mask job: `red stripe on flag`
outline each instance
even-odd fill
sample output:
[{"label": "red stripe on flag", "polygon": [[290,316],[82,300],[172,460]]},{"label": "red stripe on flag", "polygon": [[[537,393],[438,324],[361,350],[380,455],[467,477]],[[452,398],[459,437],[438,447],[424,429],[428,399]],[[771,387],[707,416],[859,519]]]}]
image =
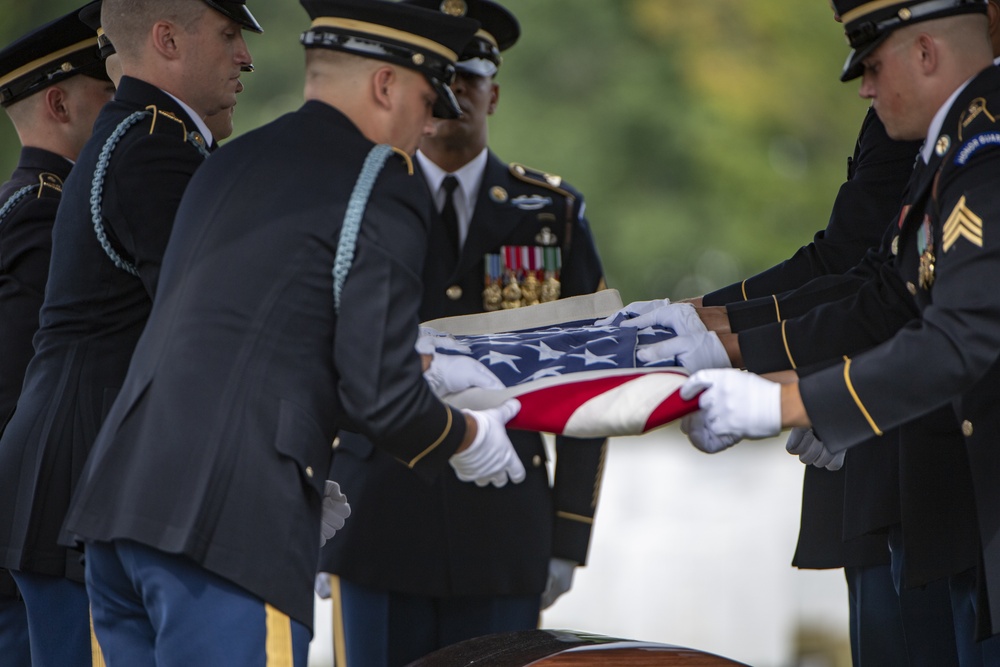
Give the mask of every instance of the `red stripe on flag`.
[{"label": "red stripe on flag", "polygon": [[698,396],[688,400],[681,398],[679,389],[669,395],[663,402],[659,404],[650,416],[645,425],[643,432],[662,426],[672,421],[699,410]]}]

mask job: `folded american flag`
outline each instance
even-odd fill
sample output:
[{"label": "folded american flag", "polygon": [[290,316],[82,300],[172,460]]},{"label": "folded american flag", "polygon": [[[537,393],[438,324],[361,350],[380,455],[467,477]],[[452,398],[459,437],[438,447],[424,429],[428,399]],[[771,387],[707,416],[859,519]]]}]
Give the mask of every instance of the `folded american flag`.
[{"label": "folded american flag", "polygon": [[[448,402],[462,408],[481,409],[495,406],[510,398],[518,398],[522,406],[520,412],[508,425],[512,428],[553,433],[576,437],[603,437],[640,434],[670,422],[697,409],[697,400],[683,401],[677,393],[688,374],[670,359],[646,365],[636,359],[637,348],[674,337],[673,330],[656,327],[641,329],[592,325],[595,319],[615,312],[621,303],[616,291],[610,291],[521,309],[431,321],[423,326],[445,333],[471,350],[468,354],[485,364],[506,385],[506,390],[472,389],[447,397]],[[453,350],[441,350],[445,353],[458,354]]]}]

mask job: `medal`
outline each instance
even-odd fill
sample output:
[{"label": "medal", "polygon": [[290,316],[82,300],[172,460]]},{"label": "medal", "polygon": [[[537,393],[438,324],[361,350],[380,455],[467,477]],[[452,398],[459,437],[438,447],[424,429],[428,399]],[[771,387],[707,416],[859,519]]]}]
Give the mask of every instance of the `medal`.
[{"label": "medal", "polygon": [[920,254],[919,262],[918,279],[920,287],[925,290],[929,290],[932,286],[935,278],[934,274],[935,270],[935,257],[933,253],[933,247],[932,230],[929,215],[925,215],[921,228],[921,234],[918,236],[917,243]]},{"label": "medal", "polygon": [[543,254],[544,278],[542,282],[540,301],[544,303],[554,301],[560,297],[561,287],[559,280],[559,273],[561,269],[561,250],[557,247],[544,247]]},{"label": "medal", "polygon": [[502,292],[502,281],[501,258],[499,254],[488,254],[484,256],[484,276],[483,307],[486,312],[498,311],[501,307],[503,299]]}]

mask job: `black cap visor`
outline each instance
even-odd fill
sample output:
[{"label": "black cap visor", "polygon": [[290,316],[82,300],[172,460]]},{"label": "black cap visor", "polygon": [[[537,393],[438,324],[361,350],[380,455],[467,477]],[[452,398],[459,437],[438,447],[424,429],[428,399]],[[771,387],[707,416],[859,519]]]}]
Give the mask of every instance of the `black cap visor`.
[{"label": "black cap visor", "polygon": [[840,80],[846,82],[862,76],[864,69],[863,61],[875,51],[889,36],[891,32],[887,31],[877,37],[863,46],[852,50],[848,56],[843,68]]},{"label": "black cap visor", "polygon": [[207,5],[236,22],[240,24],[243,28],[259,34],[264,32],[262,28],[245,4],[238,2],[233,2],[225,0],[203,0]]}]

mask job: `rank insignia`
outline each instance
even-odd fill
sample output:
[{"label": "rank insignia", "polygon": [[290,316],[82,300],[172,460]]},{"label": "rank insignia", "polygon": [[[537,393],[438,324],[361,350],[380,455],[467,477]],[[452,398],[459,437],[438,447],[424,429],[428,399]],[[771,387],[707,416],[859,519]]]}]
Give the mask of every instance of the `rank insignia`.
[{"label": "rank insignia", "polygon": [[495,186],[490,189],[489,194],[491,200],[497,203],[503,203],[507,201],[508,197],[508,193],[503,187],[499,186]]},{"label": "rank insignia", "polygon": [[937,156],[943,156],[947,152],[950,147],[951,143],[951,138],[947,135],[941,135],[937,141],[935,147],[935,152]]},{"label": "rank insignia", "polygon": [[521,210],[531,211],[540,209],[544,207],[552,204],[552,198],[539,195],[522,195],[511,199],[511,204]]},{"label": "rank insignia", "polygon": [[946,253],[957,241],[961,236],[980,249],[983,245],[983,228],[982,219],[973,212],[966,204],[966,199],[964,195],[956,205],[944,224],[942,232],[942,248]]}]

